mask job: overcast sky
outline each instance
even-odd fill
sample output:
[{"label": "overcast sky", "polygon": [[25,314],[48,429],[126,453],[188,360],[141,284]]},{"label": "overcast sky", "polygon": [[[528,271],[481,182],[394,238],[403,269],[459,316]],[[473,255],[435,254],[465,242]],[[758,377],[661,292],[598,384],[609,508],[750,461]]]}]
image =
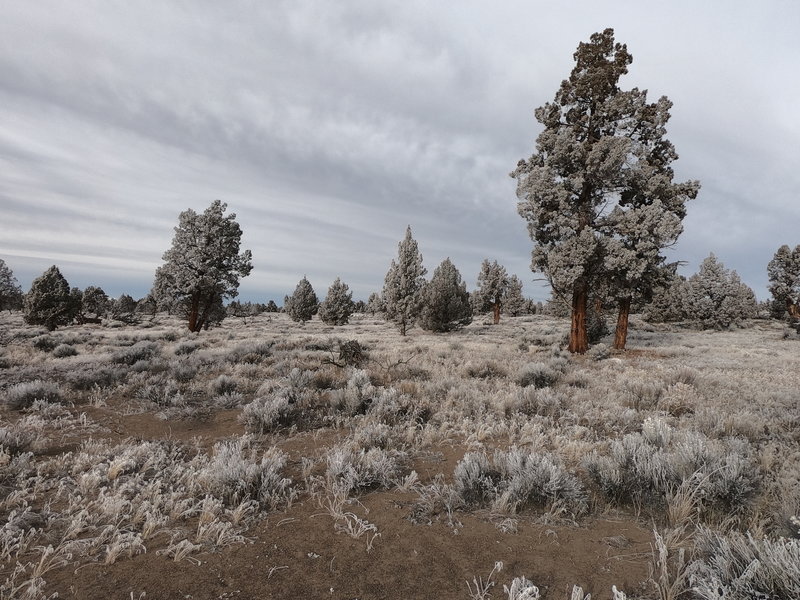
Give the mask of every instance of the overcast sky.
[{"label": "overcast sky", "polygon": [[305,273],[321,297],[338,275],[362,298],[379,289],[407,225],[411,225],[430,273],[448,255],[472,288],[483,258],[495,259],[522,278],[527,296],[546,298],[529,267],[532,244],[516,208],[515,182],[508,175],[520,158],[531,156],[540,127],[532,111],[551,99],[572,68],[576,45],[609,26],[635,57],[621,88],[648,88],[651,101],[665,94],[675,103],[667,133],[681,157],[675,164],[678,179],[700,179],[703,189],[690,207],[683,234],[669,258],[688,262],[682,273],[690,275],[711,251],[765,299],[766,265],[780,244],[800,244],[800,3],[794,1],[548,2],[308,1],[232,2],[4,1],[0,11],[0,256],[13,270],[24,289],[50,265],[57,264],[72,286],[100,285],[112,296],[146,294],[181,211],[191,207],[200,213],[216,199],[226,202],[244,230],[243,247],[252,250],[255,269],[239,288],[243,299],[280,302]]}]

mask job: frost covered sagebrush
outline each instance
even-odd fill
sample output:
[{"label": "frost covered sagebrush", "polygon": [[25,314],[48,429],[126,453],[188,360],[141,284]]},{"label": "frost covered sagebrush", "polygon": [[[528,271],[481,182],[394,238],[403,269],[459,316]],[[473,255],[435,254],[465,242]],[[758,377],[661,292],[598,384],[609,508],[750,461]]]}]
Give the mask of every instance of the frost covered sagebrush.
[{"label": "frost covered sagebrush", "polygon": [[59,386],[55,383],[38,380],[22,383],[13,386],[6,390],[2,397],[2,402],[10,409],[18,410],[30,407],[35,401],[39,400],[47,402],[60,402],[62,398],[61,392]]},{"label": "frost covered sagebrush", "polygon": [[592,453],[585,462],[588,473],[609,501],[624,503],[640,503],[662,505],[669,493],[683,485],[692,485],[692,493],[706,510],[715,509],[736,513],[746,511],[752,498],[760,486],[762,475],[751,447],[746,441],[734,439],[713,440],[698,432],[676,430],[659,418],[647,418],[640,433],[632,433],[612,442],[609,454]]},{"label": "frost covered sagebrush", "polygon": [[468,452],[457,465],[454,472],[454,488],[467,507],[491,504],[495,512],[512,514],[530,506],[551,506],[555,503],[559,503],[574,514],[582,514],[587,508],[586,494],[579,480],[562,466],[559,461],[550,455],[524,451],[515,447],[506,452],[497,450],[491,460],[484,452]]}]

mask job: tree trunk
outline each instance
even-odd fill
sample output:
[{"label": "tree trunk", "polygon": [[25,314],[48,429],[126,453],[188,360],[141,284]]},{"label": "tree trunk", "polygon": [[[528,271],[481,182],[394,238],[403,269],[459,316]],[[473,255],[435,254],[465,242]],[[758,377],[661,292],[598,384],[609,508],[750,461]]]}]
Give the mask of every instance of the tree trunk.
[{"label": "tree trunk", "polygon": [[631,297],[619,299],[619,307],[618,318],[613,347],[619,350],[624,350],[626,345],[628,326],[628,321],[631,304]]},{"label": "tree trunk", "polygon": [[188,328],[191,332],[195,332],[198,330],[196,328],[199,315],[199,294],[193,294],[191,300],[189,313],[188,318]]},{"label": "tree trunk", "polygon": [[570,337],[568,349],[570,352],[582,354],[588,350],[588,340],[586,318],[587,313],[588,287],[586,283],[580,282],[575,285],[573,292],[571,326]]},{"label": "tree trunk", "polygon": [[500,302],[495,302],[493,305],[493,321],[495,325],[499,323],[500,317]]}]

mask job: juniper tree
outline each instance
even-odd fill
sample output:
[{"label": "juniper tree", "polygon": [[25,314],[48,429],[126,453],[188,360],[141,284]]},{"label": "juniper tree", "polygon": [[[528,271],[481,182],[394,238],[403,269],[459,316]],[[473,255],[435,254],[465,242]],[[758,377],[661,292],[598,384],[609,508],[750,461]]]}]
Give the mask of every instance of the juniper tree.
[{"label": "juniper tree", "polygon": [[420,326],[424,329],[437,332],[445,332],[454,330],[468,324],[472,321],[472,311],[469,294],[459,272],[447,257],[435,270],[431,279],[424,288],[423,297],[423,306],[420,318]]},{"label": "juniper tree", "polygon": [[767,268],[769,280],[768,288],[774,299],[775,308],[774,313],[781,317],[787,311],[790,317],[799,317],[798,304],[800,300],[800,244],[792,250],[788,245],[782,245],[776,252],[773,258],[769,263]]},{"label": "juniper tree", "polygon": [[523,285],[521,280],[515,275],[511,275],[508,279],[508,285],[503,306],[503,314],[514,317],[529,313],[528,302],[522,294]]},{"label": "juniper tree", "polygon": [[404,337],[419,317],[422,305],[422,293],[425,283],[424,277],[427,271],[423,266],[423,260],[409,226],[406,232],[405,237],[398,245],[398,256],[397,261],[393,260],[386,275],[382,295],[386,319],[395,323]]},{"label": "juniper tree", "polygon": [[81,307],[82,314],[87,315],[93,314],[96,320],[106,313],[108,308],[109,298],[102,288],[95,286],[89,286],[82,292]]},{"label": "juniper tree", "polygon": [[505,298],[508,289],[509,281],[506,269],[495,260],[491,264],[487,258],[482,263],[480,271],[477,278],[477,283],[478,287],[474,296],[474,303],[478,311],[483,312],[488,310],[492,310],[494,324],[499,324],[501,308]]},{"label": "juniper tree", "polygon": [[303,323],[311,319],[317,313],[319,306],[318,299],[308,279],[304,276],[299,282],[291,296],[285,298],[284,305],[284,309],[293,321]]},{"label": "juniper tree", "polygon": [[686,300],[685,313],[688,318],[699,322],[705,327],[712,327],[717,329],[726,328],[743,320],[755,316],[756,300],[753,291],[742,282],[736,271],[729,271],[712,253],[701,264],[697,273],[688,278],[686,285]]},{"label": "juniper tree", "polygon": [[251,253],[248,249],[240,253],[242,231],[233,214],[225,216],[227,205],[216,199],[201,215],[190,209],[180,213],[171,248],[163,255],[164,264],[157,269],[152,295],[161,303],[177,303],[187,320],[188,330],[199,332],[213,314],[217,318],[225,313],[222,307],[223,299],[237,297],[240,278],[248,275],[252,271]]},{"label": "juniper tree", "polygon": [[22,290],[10,267],[8,267],[4,260],[0,259],[0,310],[10,310],[22,308],[22,301],[23,297]]},{"label": "juniper tree", "polygon": [[369,295],[366,305],[365,310],[369,314],[373,315],[384,312],[384,304],[380,294],[378,292],[374,292]]},{"label": "juniper tree", "polygon": [[[511,176],[517,179],[518,212],[528,223],[529,233],[535,244],[532,254],[532,270],[544,273],[555,293],[569,301],[571,308],[570,352],[584,353],[588,347],[586,320],[591,289],[600,282],[612,280],[623,302],[633,297],[639,287],[647,287],[645,275],[652,261],[658,261],[648,247],[670,242],[675,227],[662,226],[665,240],[651,240],[639,223],[658,222],[662,212],[682,218],[685,200],[697,194],[697,183],[673,184],[670,163],[677,157],[671,144],[663,137],[671,103],[665,97],[650,105],[646,100],[646,92],[635,88],[624,93],[617,85],[621,76],[627,73],[632,58],[624,44],[615,43],[613,28],[592,35],[588,43],[580,43],[574,57],[576,64],[568,78],[562,82],[554,100],[535,110],[536,119],[545,127],[536,142],[536,152],[529,159],[520,161]],[[674,218],[664,215],[665,222],[674,225]],[[635,276],[625,277],[626,264]]]},{"label": "juniper tree", "polygon": [[26,323],[36,325],[43,325],[51,332],[59,326],[70,324],[76,315],[75,304],[73,300],[68,282],[63,276],[58,268],[54,265],[33,281],[30,291],[24,297],[24,319]]},{"label": "juniper tree", "polygon": [[352,293],[347,285],[337,277],[328,290],[326,298],[319,306],[319,316],[322,321],[327,324],[337,326],[346,324],[356,308],[352,298]]}]

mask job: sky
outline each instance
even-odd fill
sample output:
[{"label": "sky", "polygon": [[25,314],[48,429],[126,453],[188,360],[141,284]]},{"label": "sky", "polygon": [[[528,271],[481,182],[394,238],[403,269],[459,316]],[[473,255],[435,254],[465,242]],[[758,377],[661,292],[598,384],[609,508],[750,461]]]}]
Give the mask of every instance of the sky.
[{"label": "sky", "polygon": [[347,1],[91,1],[45,1],[0,3],[0,254],[27,292],[33,279],[55,263],[73,286],[99,285],[110,295],[146,295],[183,209],[201,211],[220,198],[243,228],[242,247],[252,250],[254,270],[240,285],[241,300],[281,302],[305,274],[321,297],[338,276],[362,299],[382,288],[385,273],[409,224],[430,273],[449,256],[472,290],[483,258],[495,259],[524,281],[526,295],[544,301],[549,293],[530,265],[531,243],[524,220],[517,213],[516,182],[508,176],[519,160],[532,155],[540,128],[533,109],[552,100],[562,80],[569,76],[577,43],[610,26],[634,58],[619,87],[647,89],[652,101],[665,94],[674,104],[667,132],[680,157],[674,165],[677,180],[698,179],[703,188],[688,208],[682,237],[667,255],[689,276],[711,251],[766,300],[766,265],[781,244],[800,244],[800,35],[800,2],[772,0],[756,3],[731,0],[509,2]]}]

